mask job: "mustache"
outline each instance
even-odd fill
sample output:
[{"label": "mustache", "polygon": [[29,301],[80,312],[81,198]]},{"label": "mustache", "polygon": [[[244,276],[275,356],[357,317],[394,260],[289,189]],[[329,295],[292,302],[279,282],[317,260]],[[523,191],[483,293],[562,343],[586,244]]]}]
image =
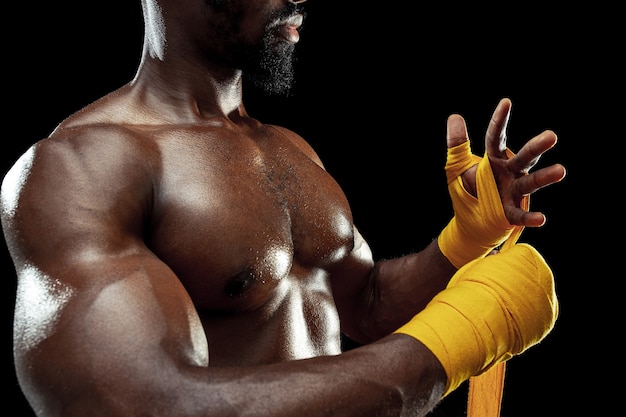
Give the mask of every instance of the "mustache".
[{"label": "mustache", "polygon": [[273,12],[270,16],[270,21],[274,23],[270,25],[274,25],[278,23],[289,19],[297,15],[302,15],[304,23],[306,19],[307,14],[304,8],[304,3],[298,4],[291,3],[287,3],[284,7]]}]

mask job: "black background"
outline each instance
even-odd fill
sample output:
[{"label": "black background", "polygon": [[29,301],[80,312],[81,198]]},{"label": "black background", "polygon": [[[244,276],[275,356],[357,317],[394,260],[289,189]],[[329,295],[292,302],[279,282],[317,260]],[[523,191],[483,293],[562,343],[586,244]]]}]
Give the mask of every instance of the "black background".
[{"label": "black background", "polygon": [[[548,222],[542,229],[526,230],[520,240],[530,242],[544,254],[556,276],[562,312],[554,330],[542,343],[508,362],[502,417],[584,415],[614,415],[616,398],[607,379],[621,350],[615,340],[623,326],[617,303],[610,301],[613,289],[622,278],[614,251],[624,245],[609,238],[621,228],[616,170],[620,167],[624,87],[622,78],[623,32],[613,21],[618,11],[606,9],[549,9],[529,5],[482,9],[474,5],[409,6],[412,2],[336,2],[309,0],[309,15],[298,48],[298,77],[292,98],[266,98],[247,86],[244,94],[249,113],[265,121],[284,125],[303,135],[317,150],[330,173],[339,181],[352,204],[354,219],[378,258],[398,256],[423,247],[438,234],[451,215],[443,168],[445,161],[445,120],[450,113],[459,113],[466,117],[475,153],[482,154],[484,131],[498,99],[510,96],[514,107],[509,129],[509,147],[515,151],[526,140],[546,129],[556,130],[559,144],[541,159],[540,166],[560,161],[569,169],[564,182],[535,193],[530,206],[547,214]],[[5,24],[14,21],[4,43],[4,141],[0,168],[2,176],[29,145],[48,134],[65,116],[130,80],[139,62],[143,29],[139,1],[71,2],[27,2],[5,9]],[[2,351],[5,368],[5,406],[13,416],[32,417],[16,383],[11,354],[11,327],[15,278],[6,247],[1,248],[3,280]],[[466,384],[442,402],[432,416],[464,416]]]}]

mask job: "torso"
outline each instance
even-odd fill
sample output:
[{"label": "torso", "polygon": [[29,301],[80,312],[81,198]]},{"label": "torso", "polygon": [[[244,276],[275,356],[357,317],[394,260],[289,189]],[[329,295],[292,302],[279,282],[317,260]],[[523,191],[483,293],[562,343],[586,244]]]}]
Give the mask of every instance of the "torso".
[{"label": "torso", "polygon": [[275,128],[254,123],[245,127],[219,123],[200,127],[169,128],[152,132],[150,138],[158,152],[154,202],[149,217],[145,239],[147,246],[173,270],[189,293],[201,318],[208,339],[211,365],[258,364],[340,352],[339,322],[330,287],[328,269],[351,251],[353,243],[352,217],[345,196],[333,179],[280,131]]}]

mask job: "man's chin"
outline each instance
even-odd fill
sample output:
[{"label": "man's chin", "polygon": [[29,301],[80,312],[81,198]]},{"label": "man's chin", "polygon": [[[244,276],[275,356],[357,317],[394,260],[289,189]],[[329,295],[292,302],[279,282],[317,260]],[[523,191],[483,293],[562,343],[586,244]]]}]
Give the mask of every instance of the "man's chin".
[{"label": "man's chin", "polygon": [[295,79],[294,67],[292,57],[288,57],[281,60],[267,60],[263,62],[261,67],[257,71],[253,71],[246,73],[244,70],[244,77],[247,77],[252,84],[266,93],[272,95],[289,95],[292,89]]},{"label": "man's chin", "polygon": [[289,96],[294,83],[294,79],[293,72],[290,73],[276,74],[262,76],[258,74],[255,74],[244,78],[255,87],[263,92],[263,93],[274,96]]}]

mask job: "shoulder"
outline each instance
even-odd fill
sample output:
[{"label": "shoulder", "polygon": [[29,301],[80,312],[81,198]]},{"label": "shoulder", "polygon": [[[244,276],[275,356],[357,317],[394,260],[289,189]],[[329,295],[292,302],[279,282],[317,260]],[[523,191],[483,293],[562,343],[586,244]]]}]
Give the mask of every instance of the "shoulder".
[{"label": "shoulder", "polygon": [[323,168],[323,163],[316,152],[310,144],[301,136],[295,132],[287,128],[277,125],[267,124],[265,127],[279,133],[282,136],[287,139],[299,149],[303,153],[317,164]]},{"label": "shoulder", "polygon": [[51,182],[56,178],[67,180],[76,177],[92,178],[99,175],[106,177],[125,174],[129,171],[130,166],[145,165],[152,160],[151,155],[155,152],[149,142],[143,139],[141,135],[128,128],[110,125],[88,125],[77,127],[56,129],[50,137],[40,140],[30,147],[16,162],[7,174],[9,178],[17,176],[25,180],[34,175],[43,175]]},{"label": "shoulder", "polygon": [[119,204],[130,195],[136,198],[148,198],[152,188],[155,170],[152,165],[152,146],[140,135],[123,127],[108,125],[86,125],[78,127],[57,129],[50,137],[38,141],[19,157],[3,178],[0,194],[0,201],[3,221],[8,221],[14,216],[30,218],[35,215],[52,221],[52,217],[73,211],[73,216],[106,211],[120,213]]},{"label": "shoulder", "polygon": [[150,158],[137,142],[136,135],[118,127],[106,126],[86,126],[69,130],[60,129],[51,136],[36,143],[21,156],[3,178],[0,194],[0,213],[5,237],[11,253],[16,261],[56,265],[60,259],[70,260],[77,253],[89,253],[95,248],[107,248],[119,243],[131,241],[139,233],[152,205],[154,188],[154,170],[150,165]]}]

